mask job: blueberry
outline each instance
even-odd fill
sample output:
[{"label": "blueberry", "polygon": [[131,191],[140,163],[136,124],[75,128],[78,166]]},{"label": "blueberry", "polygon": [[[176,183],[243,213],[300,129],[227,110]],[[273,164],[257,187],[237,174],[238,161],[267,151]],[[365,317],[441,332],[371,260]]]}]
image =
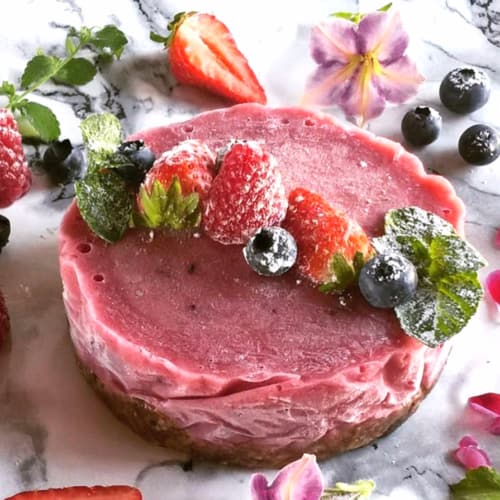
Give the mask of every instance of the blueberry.
[{"label": "blueberry", "polygon": [[69,139],[61,141],[55,141],[49,144],[44,154],[42,162],[42,166],[47,173],[52,182],[59,184],[68,184],[79,178],[85,164],[84,156],[79,148],[74,148]]},{"label": "blueberry", "polygon": [[117,152],[122,158],[123,164],[116,169],[117,173],[130,184],[136,186],[142,183],[146,174],[152,167],[156,158],[153,152],[145,146],[142,140],[123,142],[118,148]]},{"label": "blueberry", "polygon": [[444,106],[455,113],[464,114],[475,111],[485,105],[489,98],[491,86],[489,78],[484,71],[471,67],[461,67],[453,70],[447,74],[441,83],[439,91],[440,98]]},{"label": "blueberry", "polygon": [[459,152],[463,159],[469,163],[475,165],[486,165],[496,160],[500,155],[500,137],[498,132],[489,126],[479,124],[470,127],[463,132],[458,143]]},{"label": "blueberry", "polygon": [[295,263],[297,256],[297,246],[294,238],[289,232],[280,227],[272,226],[273,227],[262,228],[249,240],[243,251],[244,257],[246,261],[254,271],[263,276],[278,276],[283,274],[289,270]]},{"label": "blueberry", "polygon": [[427,145],[435,141],[439,135],[441,129],[442,121],[440,114],[432,108],[425,106],[417,106],[416,108],[407,112],[403,118],[401,126],[402,132],[407,142],[415,146],[422,146]]},{"label": "blueberry", "polygon": [[0,251],[8,242],[10,235],[11,229],[10,222],[8,218],[2,215],[0,215]]},{"label": "blueberry", "polygon": [[418,282],[418,278],[416,270],[413,264],[407,259],[401,255],[396,253],[392,254],[380,254],[375,256],[366,263],[361,270],[359,278],[359,286],[362,294],[365,298],[372,306],[380,308],[392,308],[408,300],[416,291]]}]

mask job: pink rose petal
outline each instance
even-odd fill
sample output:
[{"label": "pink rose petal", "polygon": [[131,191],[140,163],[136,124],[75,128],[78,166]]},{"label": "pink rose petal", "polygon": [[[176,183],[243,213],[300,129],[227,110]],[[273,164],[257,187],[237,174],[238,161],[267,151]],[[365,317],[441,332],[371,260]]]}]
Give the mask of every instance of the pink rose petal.
[{"label": "pink rose petal", "polygon": [[500,394],[494,393],[487,393],[469,398],[468,403],[471,408],[481,413],[491,416],[496,417],[500,417]]},{"label": "pink rose petal", "polygon": [[409,41],[409,37],[403,27],[399,13],[394,11],[388,13],[384,12],[372,12],[363,17],[359,24],[358,31],[358,49],[359,53],[375,52],[378,59],[381,63],[386,64],[390,63],[402,57],[408,46]]},{"label": "pink rose petal", "polygon": [[476,440],[469,436],[464,436],[459,443],[459,448],[454,451],[453,455],[456,461],[468,470],[484,466],[491,467],[491,462],[489,457],[485,451],[479,448]]},{"label": "pink rose petal", "polygon": [[323,480],[321,472],[316,462],[316,456],[305,453],[302,458],[286,466],[280,470],[271,485],[269,486],[264,475],[260,474],[254,474],[251,478],[250,485],[252,500],[319,500],[323,491]]},{"label": "pink rose petal", "polygon": [[488,429],[491,433],[496,435],[500,435],[500,417],[496,417],[491,423]]},{"label": "pink rose petal", "polygon": [[500,305],[500,269],[490,272],[486,279],[485,284],[490,296],[496,303]]}]

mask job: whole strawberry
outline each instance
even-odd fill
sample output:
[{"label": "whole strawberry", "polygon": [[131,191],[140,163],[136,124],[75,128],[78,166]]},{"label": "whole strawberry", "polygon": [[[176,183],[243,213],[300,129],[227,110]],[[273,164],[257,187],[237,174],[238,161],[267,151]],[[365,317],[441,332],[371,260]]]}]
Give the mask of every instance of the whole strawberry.
[{"label": "whole strawberry", "polygon": [[192,12],[182,12],[177,14],[169,25],[170,34],[167,38],[151,33],[151,39],[165,44],[168,49],[168,59],[171,72],[179,83],[201,87],[238,103],[249,102],[266,103],[266,95],[245,57],[238,48],[227,26],[211,14]]},{"label": "whole strawberry", "polygon": [[352,283],[364,263],[372,254],[372,248],[368,237],[358,223],[349,217],[343,212],[334,208],[323,198],[317,194],[302,188],[296,188],[289,194],[287,214],[282,226],[291,233],[297,242],[298,252],[297,264],[299,273],[317,284],[323,285],[324,291],[342,292]]},{"label": "whole strawberry", "polygon": [[215,156],[205,143],[195,140],[186,140],[165,152],[158,158],[148,172],[144,181],[139,190],[138,205],[141,219],[136,222],[151,228],[164,227],[176,230],[197,226],[200,222],[202,202],[207,198],[212,181],[212,174],[215,164]]},{"label": "whole strawberry", "polygon": [[31,173],[25,159],[21,135],[18,130],[15,120],[11,112],[5,108],[0,108],[0,208],[4,208],[9,206],[15,201],[24,195],[31,188]]},{"label": "whole strawberry", "polygon": [[268,153],[256,142],[234,142],[227,147],[227,151],[221,159],[219,174],[214,178],[206,203],[202,221],[205,232],[214,240],[224,244],[244,244],[259,228],[278,225],[285,216],[287,205],[287,201],[279,170],[277,169],[274,157]]}]

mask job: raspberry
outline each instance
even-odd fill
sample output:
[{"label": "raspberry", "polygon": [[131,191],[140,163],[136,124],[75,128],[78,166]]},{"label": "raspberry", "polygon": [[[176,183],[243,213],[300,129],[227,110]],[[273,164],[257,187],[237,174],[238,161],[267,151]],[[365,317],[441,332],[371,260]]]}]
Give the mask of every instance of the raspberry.
[{"label": "raspberry", "polygon": [[207,200],[203,217],[204,230],[214,240],[224,244],[244,244],[259,228],[278,225],[285,216],[287,205],[287,201],[279,170],[277,169],[274,157],[263,150],[257,142],[233,142],[222,159],[219,173],[214,180]]},{"label": "raspberry", "polygon": [[11,112],[1,107],[0,112],[0,208],[4,208],[9,206],[27,192],[31,186],[31,173],[26,162],[20,133],[18,132],[17,125]]},{"label": "raspberry", "polygon": [[146,189],[150,194],[154,182],[158,180],[167,191],[176,175],[179,179],[182,189],[182,194],[185,195],[195,192],[199,194],[201,201],[206,198],[212,182],[212,172],[214,168],[215,156],[205,144],[197,140],[187,140],[180,143],[170,150],[163,153],[155,162],[147,174],[144,183]]},{"label": "raspberry", "polygon": [[368,237],[360,226],[343,212],[334,208],[323,198],[317,194],[302,188],[297,188],[290,193],[288,211],[282,226],[295,237],[298,248],[298,258],[297,263],[299,273],[316,283],[329,284],[332,291],[342,291],[354,281],[355,275],[364,262],[372,253],[371,245]]}]

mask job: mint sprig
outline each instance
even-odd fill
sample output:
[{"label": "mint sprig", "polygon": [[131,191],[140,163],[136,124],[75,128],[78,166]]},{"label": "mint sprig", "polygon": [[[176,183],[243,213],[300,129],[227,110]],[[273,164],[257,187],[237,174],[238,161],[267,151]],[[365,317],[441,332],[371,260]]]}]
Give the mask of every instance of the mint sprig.
[{"label": "mint sprig", "polygon": [[[120,57],[127,42],[126,36],[116,26],[108,25],[102,28],[91,28],[83,27],[79,30],[70,27],[66,39],[64,57],[46,54],[41,50],[28,62],[21,78],[19,91],[13,83],[5,81],[0,85],[0,95],[5,95],[8,100],[6,107],[12,110],[15,114],[20,132],[24,138],[36,139],[45,142],[56,140],[60,134],[60,127],[57,118],[49,108],[43,105],[29,101],[26,97],[51,79],[55,83],[67,85],[83,85],[89,83],[95,76],[97,72],[97,65],[101,62],[109,62],[114,58]],[[97,56],[93,58],[75,56],[85,49]]]},{"label": "mint sprig", "polygon": [[453,226],[438,216],[417,207],[407,207],[389,211],[385,218],[385,236],[373,239],[373,246],[379,253],[398,252],[410,260],[416,267],[419,279],[419,286],[414,296],[395,308],[395,312],[405,332],[431,347],[439,345],[461,331],[476,311],[483,295],[476,272],[487,263],[474,248],[457,234]]},{"label": "mint sprig", "polygon": [[467,471],[465,478],[459,482],[449,486],[453,500],[500,500],[500,473],[496,470],[492,468],[483,466],[478,468]]}]

